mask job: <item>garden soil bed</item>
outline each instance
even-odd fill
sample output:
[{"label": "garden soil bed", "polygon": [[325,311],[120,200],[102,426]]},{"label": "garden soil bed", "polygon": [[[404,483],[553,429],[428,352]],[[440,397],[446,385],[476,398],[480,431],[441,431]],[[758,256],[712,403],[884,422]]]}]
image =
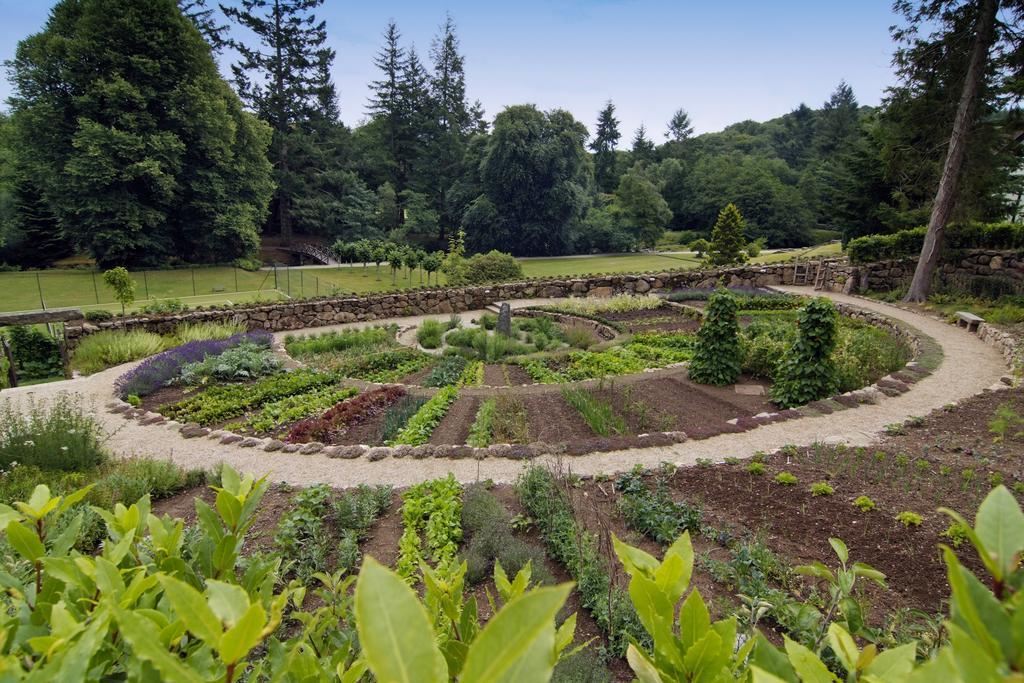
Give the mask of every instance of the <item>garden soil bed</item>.
[{"label": "garden soil bed", "polygon": [[628,332],[633,333],[658,331],[685,332],[689,333],[696,332],[700,325],[700,322],[677,308],[669,306],[663,306],[656,309],[602,313],[602,317],[625,326]]},{"label": "garden soil bed", "polygon": [[433,362],[425,367],[401,378],[398,380],[398,384],[421,386],[424,384],[423,383],[433,370],[436,363]]},{"label": "garden soil bed", "polygon": [[[609,402],[625,418],[632,433],[643,433],[655,431],[683,431],[692,436],[696,436],[731,419],[774,410],[766,396],[752,396],[737,394],[733,387],[713,387],[695,384],[686,379],[674,377],[665,377],[627,385],[607,387],[596,392],[599,397]],[[741,379],[742,384],[749,381]]]},{"label": "garden soil bed", "polygon": [[432,432],[429,440],[429,444],[465,444],[468,437],[470,428],[474,420],[482,399],[477,396],[462,396],[452,404],[442,420]]},{"label": "garden soil bed", "polygon": [[202,387],[192,388],[187,394],[181,385],[172,385],[163,387],[148,395],[141,398],[142,403],[140,407],[145,410],[153,412],[160,412],[160,408],[174,404],[182,400],[187,397],[195,396],[205,390]]},{"label": "garden soil bed", "polygon": [[595,435],[580,414],[566,402],[560,393],[545,393],[543,394],[527,394],[522,397],[527,414],[530,441],[537,441],[551,443],[560,443],[593,438]]},{"label": "garden soil bed", "polygon": [[348,422],[344,429],[337,431],[331,441],[330,445],[378,445],[386,414],[391,407],[404,397],[399,397],[394,401],[385,405],[378,404],[364,411]]}]

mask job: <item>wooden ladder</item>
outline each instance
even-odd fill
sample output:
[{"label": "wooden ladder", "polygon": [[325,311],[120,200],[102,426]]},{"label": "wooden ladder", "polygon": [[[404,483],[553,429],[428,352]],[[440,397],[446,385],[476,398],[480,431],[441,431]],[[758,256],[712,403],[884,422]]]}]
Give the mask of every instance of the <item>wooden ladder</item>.
[{"label": "wooden ladder", "polygon": [[796,262],[794,268],[794,276],[793,285],[806,285],[811,274],[811,266],[815,264],[808,262]]},{"label": "wooden ladder", "polygon": [[814,287],[815,290],[822,290],[825,284],[829,269],[828,265],[823,266],[819,263],[815,280]]}]

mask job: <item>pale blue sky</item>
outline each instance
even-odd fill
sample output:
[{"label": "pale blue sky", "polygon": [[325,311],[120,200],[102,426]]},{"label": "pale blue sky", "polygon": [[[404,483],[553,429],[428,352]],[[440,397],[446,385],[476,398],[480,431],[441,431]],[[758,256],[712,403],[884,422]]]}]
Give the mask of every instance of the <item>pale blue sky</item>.
[{"label": "pale blue sky", "polygon": [[[334,71],[344,121],[356,125],[364,116],[368,82],[377,76],[372,60],[381,43],[381,34],[389,18],[395,18],[407,44],[415,43],[423,58],[447,10],[454,16],[465,55],[469,97],[483,101],[489,119],[506,105],[531,102],[544,109],[565,107],[592,130],[598,111],[609,97],[616,103],[625,145],[642,122],[659,142],[668,119],[678,106],[688,109],[698,132],[713,131],[743,119],[766,120],[787,112],[802,102],[819,107],[841,78],[851,84],[861,104],[876,105],[892,81],[890,26],[895,20],[888,0],[749,1],[717,2],[630,0],[483,2],[426,0],[393,2],[355,2],[328,0],[318,13],[328,22],[329,42],[338,51]],[[17,41],[44,26],[52,2],[45,0],[0,0],[0,60],[12,58]],[[0,100],[11,94],[6,80],[0,83]]]}]

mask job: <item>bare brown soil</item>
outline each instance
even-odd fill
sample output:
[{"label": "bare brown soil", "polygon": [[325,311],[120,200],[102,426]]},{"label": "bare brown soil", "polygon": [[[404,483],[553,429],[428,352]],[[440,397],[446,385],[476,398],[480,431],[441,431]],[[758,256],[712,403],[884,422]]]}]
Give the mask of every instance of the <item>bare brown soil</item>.
[{"label": "bare brown soil", "polygon": [[465,444],[469,435],[469,431],[483,398],[476,396],[465,396],[458,399],[450,407],[444,417],[431,434],[429,444]]},{"label": "bare brown soil", "polygon": [[528,416],[530,440],[553,443],[566,442],[594,437],[594,433],[576,410],[566,402],[560,393],[526,395],[522,397]]}]

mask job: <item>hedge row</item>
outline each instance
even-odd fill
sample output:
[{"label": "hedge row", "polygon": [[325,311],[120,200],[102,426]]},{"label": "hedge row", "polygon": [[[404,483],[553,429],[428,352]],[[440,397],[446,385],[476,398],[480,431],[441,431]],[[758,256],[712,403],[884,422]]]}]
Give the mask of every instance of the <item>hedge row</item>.
[{"label": "hedge row", "polygon": [[[950,224],[945,231],[945,246],[949,249],[974,249],[979,248],[1002,249],[1017,249],[1024,248],[1024,225],[1012,223],[980,223]],[[848,242],[847,251],[852,263],[864,263],[917,256],[922,247],[926,230],[924,226],[885,235],[874,235],[856,238]]]}]

